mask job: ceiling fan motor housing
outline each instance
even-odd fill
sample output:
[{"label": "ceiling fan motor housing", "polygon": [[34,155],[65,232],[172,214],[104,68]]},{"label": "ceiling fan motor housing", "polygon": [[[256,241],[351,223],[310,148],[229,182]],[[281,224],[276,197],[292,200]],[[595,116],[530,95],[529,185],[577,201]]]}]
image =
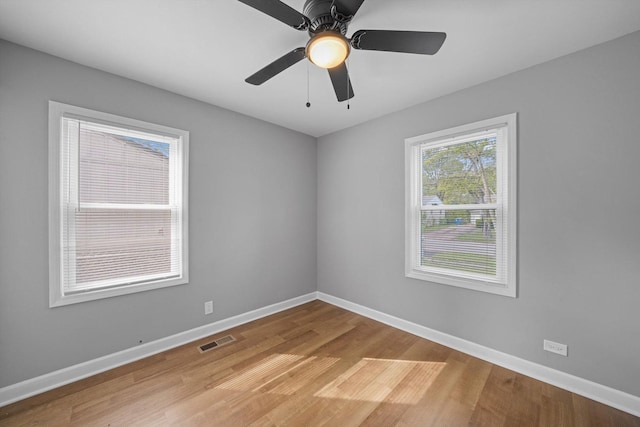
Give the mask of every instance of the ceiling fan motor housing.
[{"label": "ceiling fan motor housing", "polygon": [[338,32],[345,36],[350,18],[342,14],[333,7],[332,11],[333,0],[306,0],[304,5],[303,12],[306,17],[310,20],[309,31],[310,37],[326,30]]}]

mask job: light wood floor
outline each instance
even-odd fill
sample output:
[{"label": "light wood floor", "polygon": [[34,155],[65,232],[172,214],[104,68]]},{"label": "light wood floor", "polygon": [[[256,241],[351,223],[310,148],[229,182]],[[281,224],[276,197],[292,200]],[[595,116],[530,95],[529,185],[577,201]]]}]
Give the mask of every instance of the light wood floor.
[{"label": "light wood floor", "polygon": [[322,302],[315,301],[227,331],[211,338],[232,334],[237,341],[203,353],[196,348],[212,339],[204,339],[16,403],[0,409],[0,425],[176,426],[368,426],[591,426],[640,427],[640,419],[593,401]]}]

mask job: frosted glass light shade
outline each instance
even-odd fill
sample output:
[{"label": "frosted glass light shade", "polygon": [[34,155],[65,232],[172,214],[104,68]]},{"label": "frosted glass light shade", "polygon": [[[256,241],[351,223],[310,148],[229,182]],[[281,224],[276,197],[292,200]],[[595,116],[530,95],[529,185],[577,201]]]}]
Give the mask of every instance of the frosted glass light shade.
[{"label": "frosted glass light shade", "polygon": [[350,50],[348,40],[338,33],[322,33],[315,36],[310,40],[307,46],[307,57],[316,65],[323,68],[333,68],[343,63],[349,54]]}]

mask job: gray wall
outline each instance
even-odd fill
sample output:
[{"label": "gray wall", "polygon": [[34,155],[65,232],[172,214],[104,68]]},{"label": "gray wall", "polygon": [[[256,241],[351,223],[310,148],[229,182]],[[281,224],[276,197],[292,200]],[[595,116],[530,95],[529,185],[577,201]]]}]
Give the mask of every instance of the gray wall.
[{"label": "gray wall", "polygon": [[[640,32],[520,72],[318,139],[318,290],[467,340],[640,396],[640,375],[638,360],[640,353],[640,166]],[[404,138],[513,112],[519,112],[518,182],[519,297],[515,299],[404,278]],[[542,351],[544,338],[568,344],[570,357],[566,358]]]},{"label": "gray wall", "polygon": [[[0,387],[137,345],[139,340],[146,342],[311,292],[316,291],[316,139],[302,134],[12,44],[0,41]],[[190,134],[190,283],[186,285],[51,309],[48,305],[47,134],[47,103],[49,99],[188,130]],[[203,316],[203,301],[214,299],[214,315]]]}]

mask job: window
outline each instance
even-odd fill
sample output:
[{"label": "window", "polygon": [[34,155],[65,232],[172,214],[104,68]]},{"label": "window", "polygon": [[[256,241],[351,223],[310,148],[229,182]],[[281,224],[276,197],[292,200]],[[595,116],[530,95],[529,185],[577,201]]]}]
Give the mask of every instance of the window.
[{"label": "window", "polygon": [[407,277],[514,297],[516,293],[516,113],[407,139],[405,145],[406,198],[405,272]]},{"label": "window", "polygon": [[187,182],[188,132],[50,101],[49,106],[49,139],[50,307],[188,283],[187,232]]}]

